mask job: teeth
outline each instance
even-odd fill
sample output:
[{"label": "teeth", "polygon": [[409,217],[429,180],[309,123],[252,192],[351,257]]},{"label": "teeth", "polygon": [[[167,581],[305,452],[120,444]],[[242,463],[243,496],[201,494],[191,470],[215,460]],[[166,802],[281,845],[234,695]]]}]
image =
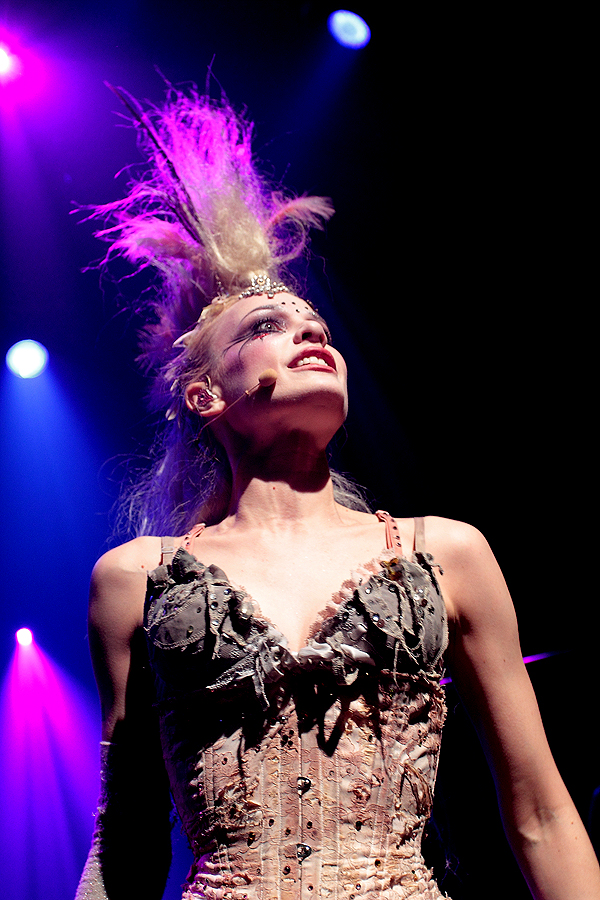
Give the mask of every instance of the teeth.
[{"label": "teeth", "polygon": [[297,361],[296,368],[304,365],[315,364],[328,365],[322,358],[314,356],[305,357]]}]

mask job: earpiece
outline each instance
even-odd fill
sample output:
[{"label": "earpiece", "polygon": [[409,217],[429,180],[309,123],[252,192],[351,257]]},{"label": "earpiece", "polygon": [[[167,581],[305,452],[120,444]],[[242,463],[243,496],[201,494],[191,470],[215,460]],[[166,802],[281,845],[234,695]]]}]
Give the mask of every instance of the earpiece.
[{"label": "earpiece", "polygon": [[195,409],[200,410],[205,409],[212,401],[218,399],[218,395],[215,394],[210,388],[205,388],[200,391],[196,397],[195,402]]},{"label": "earpiece", "polygon": [[194,405],[197,411],[200,411],[206,409],[212,401],[218,399],[218,395],[213,392],[211,388],[211,383],[210,376],[206,374],[200,379],[206,383],[206,387],[199,391],[195,399]]},{"label": "earpiece", "polygon": [[[210,420],[205,423],[204,427],[217,421],[220,417],[225,415],[232,407],[245,397],[249,397],[252,393],[261,388],[269,387],[275,384],[277,379],[277,374],[274,369],[268,368],[259,375],[258,382],[252,387],[246,390],[222,412]],[[208,387],[200,392],[196,401],[196,408],[200,410],[202,401],[200,398],[204,398],[204,406],[208,405],[211,399],[217,399],[216,395]]]}]

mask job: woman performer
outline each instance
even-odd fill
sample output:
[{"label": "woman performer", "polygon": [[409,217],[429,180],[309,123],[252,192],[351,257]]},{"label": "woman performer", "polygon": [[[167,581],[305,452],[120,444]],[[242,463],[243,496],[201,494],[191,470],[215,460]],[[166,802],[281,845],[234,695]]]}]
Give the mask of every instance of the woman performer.
[{"label": "woman performer", "polygon": [[195,857],[182,897],[241,900],[383,900],[443,897],[421,855],[421,835],[430,813],[445,708],[440,679],[445,658],[480,735],[495,777],[506,832],[534,896],[544,900],[599,900],[600,874],[587,835],[553,762],[519,647],[514,611],[501,572],[484,538],[469,525],[436,517],[395,519],[384,510],[373,515],[328,465],[327,446],[347,415],[346,366],[319,314],[291,283],[283,263],[302,252],[306,230],[332,215],[324,198],[289,198],[267,191],[251,160],[250,126],[227,106],[193,94],[146,115],[126,96],[153,168],[149,177],[133,184],[126,199],[95,210],[115,223],[101,235],[111,240],[111,251],[158,269],[163,279],[142,357],[155,371],[155,400],[166,411],[166,428],[152,472],[129,495],[129,511],[140,536],[102,556],[93,571],[89,615],[91,648],[102,704],[102,791],[93,841],[77,899],[161,898],[170,862],[170,793],[173,797]]}]

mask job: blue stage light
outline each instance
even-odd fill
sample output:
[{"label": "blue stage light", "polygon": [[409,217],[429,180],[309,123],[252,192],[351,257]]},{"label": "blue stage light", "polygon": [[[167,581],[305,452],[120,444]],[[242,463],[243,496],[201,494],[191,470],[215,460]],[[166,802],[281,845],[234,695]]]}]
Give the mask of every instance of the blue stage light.
[{"label": "blue stage light", "polygon": [[22,378],[34,378],[40,375],[46,367],[48,360],[48,353],[45,347],[36,341],[32,340],[22,340],[12,346],[6,354],[6,363],[10,371],[14,374]]},{"label": "blue stage light", "polygon": [[328,21],[329,30],[332,35],[341,45],[355,49],[359,49],[367,45],[370,40],[371,35],[370,30],[366,22],[358,15],[347,10],[337,10],[330,15]]}]

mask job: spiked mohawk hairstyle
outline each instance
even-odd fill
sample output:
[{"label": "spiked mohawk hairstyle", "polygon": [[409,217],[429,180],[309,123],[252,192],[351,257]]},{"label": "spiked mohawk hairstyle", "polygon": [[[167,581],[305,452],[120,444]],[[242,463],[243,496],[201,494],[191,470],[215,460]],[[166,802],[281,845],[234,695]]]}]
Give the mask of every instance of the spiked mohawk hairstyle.
[{"label": "spiked mohawk hairstyle", "polygon": [[[148,324],[142,334],[140,362],[154,377],[150,400],[153,407],[167,414],[145,470],[131,472],[122,492],[117,530],[137,533],[183,534],[199,521],[216,522],[226,513],[230,490],[230,469],[224,452],[208,429],[199,434],[198,418],[190,414],[183,401],[185,386],[205,371],[210,321],[258,279],[291,282],[285,264],[304,253],[310,227],[320,227],[334,212],[329,200],[322,197],[294,197],[271,189],[258,170],[251,152],[252,124],[223,98],[217,102],[192,90],[185,94],[170,88],[165,106],[143,108],[124,90],[110,86],[128,110],[149,166],[144,176],[131,181],[124,199],[91,208],[90,218],[103,219],[108,225],[95,234],[110,243],[104,262],[117,255],[128,259],[138,270],[151,266],[159,275],[159,287],[148,303]],[[338,501],[357,508],[368,508],[355,488],[344,477],[332,472]]]},{"label": "spiked mohawk hairstyle", "polygon": [[[131,182],[126,198],[93,208],[92,216],[112,223],[96,234],[111,243],[106,258],[122,255],[140,269],[152,265],[159,273],[161,286],[152,303],[154,321],[143,334],[141,362],[156,373],[166,364],[166,377],[170,379],[173,356],[186,353],[181,345],[173,350],[173,343],[197,323],[201,313],[213,300],[238,296],[258,276],[282,281],[286,263],[302,254],[310,227],[318,227],[334,213],[329,199],[318,197],[291,197],[270,189],[258,172],[250,150],[253,126],[224,99],[217,102],[192,90],[188,96],[173,90],[164,107],[145,110],[121,88],[111,88],[127,108],[139,134],[141,148],[150,163],[144,178]],[[215,306],[214,313],[221,312],[223,304]]]}]

